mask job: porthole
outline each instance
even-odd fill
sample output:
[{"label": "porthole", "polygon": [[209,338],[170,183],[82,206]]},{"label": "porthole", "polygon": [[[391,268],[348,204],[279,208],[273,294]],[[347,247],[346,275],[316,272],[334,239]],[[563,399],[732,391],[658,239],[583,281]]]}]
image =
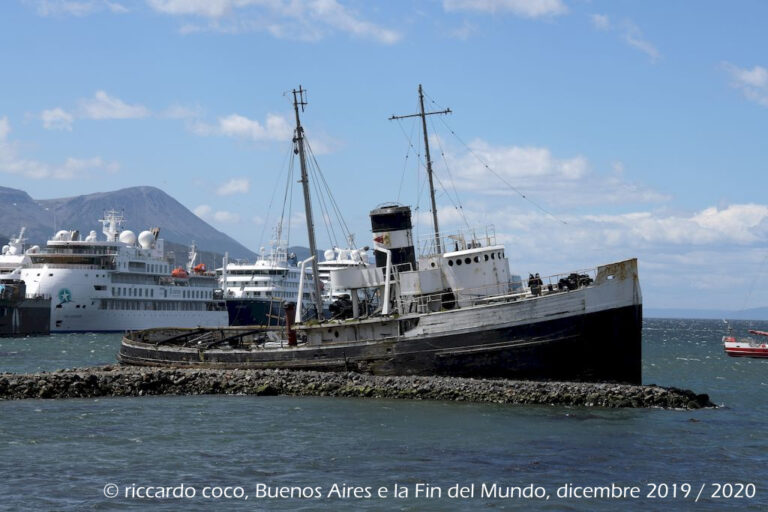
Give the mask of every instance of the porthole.
[{"label": "porthole", "polygon": [[462,264],[462,260],[461,259],[457,259],[456,261],[456,265],[460,265]]},{"label": "porthole", "polygon": [[448,260],[448,264],[449,266],[453,266],[454,265],[453,260]]},{"label": "porthole", "polygon": [[489,255],[487,254],[484,255],[484,260],[487,261],[489,260]]},{"label": "porthole", "polygon": [[466,264],[470,264],[472,260],[470,259],[472,258],[467,257],[467,259],[466,257],[464,261],[465,263]]},{"label": "porthole", "polygon": [[431,266],[433,269],[436,265],[435,262],[431,262]]},{"label": "porthole", "polygon": [[491,253],[491,259],[495,259],[495,253]]},{"label": "porthole", "polygon": [[474,262],[477,263],[479,263],[479,257],[477,256],[474,257]]}]

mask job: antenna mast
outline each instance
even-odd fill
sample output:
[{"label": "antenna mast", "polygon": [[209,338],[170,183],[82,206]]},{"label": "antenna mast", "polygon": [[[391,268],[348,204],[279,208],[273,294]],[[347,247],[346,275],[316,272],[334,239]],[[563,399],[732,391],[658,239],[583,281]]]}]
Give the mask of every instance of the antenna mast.
[{"label": "antenna mast", "polygon": [[[301,178],[300,182],[302,183],[305,206],[305,211],[310,250],[310,256],[316,256],[317,254],[308,178],[306,166],[303,130],[300,121],[299,106],[301,106],[302,113],[307,104],[305,97],[306,91],[300,85],[298,90],[293,88],[294,106],[296,121],[296,128],[293,140],[296,146],[294,152],[299,154],[301,173]],[[322,295],[321,297],[320,281],[317,270],[318,266],[316,260],[313,264],[313,277],[315,292],[315,305],[318,320],[323,320]],[[299,296],[298,300],[301,301],[303,298]]]},{"label": "antenna mast", "polygon": [[426,115],[445,114],[450,114],[452,110],[448,109],[441,111],[425,112],[424,105],[424,98],[422,86],[423,85],[419,84],[419,89],[420,113],[400,116],[391,116],[388,120],[395,120],[413,117],[421,117],[425,147],[425,154],[427,171],[430,190],[431,203],[436,247],[437,253],[442,253],[439,230],[435,196],[435,191],[433,181],[433,173],[429,147],[426,120]]}]

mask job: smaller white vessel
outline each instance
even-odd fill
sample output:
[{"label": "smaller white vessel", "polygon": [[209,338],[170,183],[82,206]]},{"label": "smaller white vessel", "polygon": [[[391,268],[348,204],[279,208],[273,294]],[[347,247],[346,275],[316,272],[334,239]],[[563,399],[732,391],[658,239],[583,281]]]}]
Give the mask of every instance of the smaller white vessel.
[{"label": "smaller white vessel", "polygon": [[[299,299],[299,288],[302,270],[297,264],[295,255],[289,254],[285,243],[277,240],[272,243],[269,253],[262,248],[259,258],[254,262],[243,261],[229,262],[226,255],[222,266],[217,272],[229,315],[229,324],[234,326],[245,325],[278,325],[284,323],[283,303],[297,303]],[[303,302],[312,303],[311,290],[313,286],[313,273],[307,264],[304,269],[304,281]]]},{"label": "smaller white vessel", "polygon": [[323,301],[329,303],[345,295],[349,295],[349,290],[342,288],[336,288],[333,284],[330,277],[331,271],[345,269],[353,267],[368,266],[369,262],[368,252],[364,249],[340,249],[336,247],[324,251],[324,261],[318,262],[318,276],[323,285]]}]

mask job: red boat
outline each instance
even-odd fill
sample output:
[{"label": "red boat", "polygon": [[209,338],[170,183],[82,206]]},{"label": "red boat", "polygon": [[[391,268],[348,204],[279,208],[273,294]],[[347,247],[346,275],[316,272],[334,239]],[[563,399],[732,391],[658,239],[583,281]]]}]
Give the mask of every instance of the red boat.
[{"label": "red boat", "polygon": [[750,337],[738,339],[734,337],[730,328],[728,334],[723,337],[724,349],[727,355],[734,357],[743,357],[768,358],[768,332],[755,330],[749,330],[748,333],[763,337],[758,339]]}]

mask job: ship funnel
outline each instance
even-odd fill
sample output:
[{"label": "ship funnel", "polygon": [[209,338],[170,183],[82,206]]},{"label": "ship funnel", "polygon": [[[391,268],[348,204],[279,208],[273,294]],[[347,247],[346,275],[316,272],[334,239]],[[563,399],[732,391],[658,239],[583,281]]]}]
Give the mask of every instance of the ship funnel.
[{"label": "ship funnel", "polygon": [[[404,264],[411,264],[411,269],[401,267],[400,270],[416,270],[415,252],[413,244],[412,232],[411,211],[410,207],[396,204],[383,205],[371,211],[370,214],[374,244],[390,250],[392,254],[392,266],[397,267]],[[376,267],[386,267],[386,254],[376,250],[375,256],[376,260]]]}]

